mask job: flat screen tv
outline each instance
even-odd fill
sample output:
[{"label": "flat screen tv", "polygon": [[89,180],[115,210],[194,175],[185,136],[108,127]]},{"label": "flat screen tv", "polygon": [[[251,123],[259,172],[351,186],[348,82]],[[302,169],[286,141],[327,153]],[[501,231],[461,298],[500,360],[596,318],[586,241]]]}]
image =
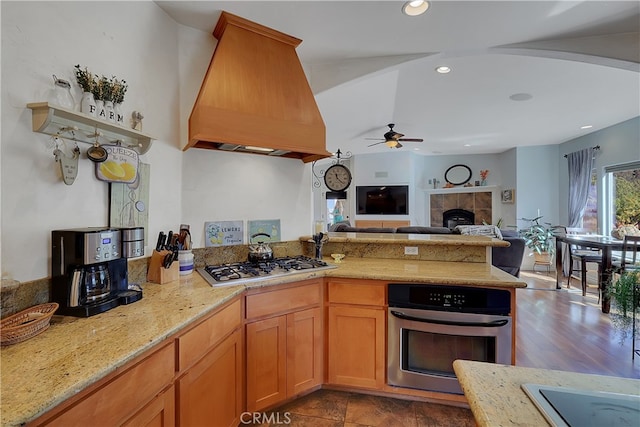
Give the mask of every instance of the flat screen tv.
[{"label": "flat screen tv", "polygon": [[356,186],[356,204],[357,214],[386,215],[408,215],[408,185],[392,185],[390,186]]}]

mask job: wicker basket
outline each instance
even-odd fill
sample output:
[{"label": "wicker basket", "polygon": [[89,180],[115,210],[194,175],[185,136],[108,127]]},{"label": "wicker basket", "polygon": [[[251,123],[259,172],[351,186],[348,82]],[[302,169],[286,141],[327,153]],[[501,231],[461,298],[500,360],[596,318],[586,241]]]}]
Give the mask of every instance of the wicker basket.
[{"label": "wicker basket", "polygon": [[44,331],[49,327],[51,318],[59,306],[57,303],[48,303],[35,306],[27,309],[1,320],[0,327],[0,344],[3,346],[14,344],[24,341]]}]

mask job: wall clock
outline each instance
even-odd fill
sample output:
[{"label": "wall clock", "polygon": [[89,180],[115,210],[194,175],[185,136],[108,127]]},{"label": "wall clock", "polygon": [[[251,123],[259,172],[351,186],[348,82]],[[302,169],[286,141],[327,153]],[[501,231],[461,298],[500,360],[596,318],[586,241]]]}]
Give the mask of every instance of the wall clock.
[{"label": "wall clock", "polygon": [[352,178],[351,174],[348,168],[341,164],[335,164],[328,168],[324,175],[324,180],[325,184],[329,190],[338,192],[346,190],[350,185]]}]

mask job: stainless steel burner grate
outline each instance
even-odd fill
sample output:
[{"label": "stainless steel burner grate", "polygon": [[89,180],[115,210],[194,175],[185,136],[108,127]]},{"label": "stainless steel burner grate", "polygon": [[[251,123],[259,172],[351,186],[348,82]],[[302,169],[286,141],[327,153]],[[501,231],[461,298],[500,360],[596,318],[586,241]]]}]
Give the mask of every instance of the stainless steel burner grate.
[{"label": "stainless steel burner grate", "polygon": [[208,283],[212,286],[217,286],[235,284],[252,280],[257,280],[268,277],[273,277],[291,274],[295,274],[302,271],[312,269],[322,269],[335,268],[335,266],[330,265],[323,261],[300,255],[300,256],[276,258],[270,261],[250,262],[242,262],[220,265],[208,265],[197,270]]}]

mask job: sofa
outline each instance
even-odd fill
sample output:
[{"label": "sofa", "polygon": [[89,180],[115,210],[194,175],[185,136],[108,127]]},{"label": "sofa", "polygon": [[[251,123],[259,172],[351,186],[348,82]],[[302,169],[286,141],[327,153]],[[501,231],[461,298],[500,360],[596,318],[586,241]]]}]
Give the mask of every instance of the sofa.
[{"label": "sofa", "polygon": [[[509,230],[499,230],[499,238],[510,243],[509,247],[492,247],[492,265],[516,277],[519,277],[520,271],[525,249],[525,240],[518,235],[517,231]],[[347,232],[370,233],[390,233],[423,234],[460,234],[458,230],[452,230],[446,227],[409,226],[395,228],[357,227],[351,226],[349,222],[345,221],[331,225],[328,230],[330,232]]]}]

